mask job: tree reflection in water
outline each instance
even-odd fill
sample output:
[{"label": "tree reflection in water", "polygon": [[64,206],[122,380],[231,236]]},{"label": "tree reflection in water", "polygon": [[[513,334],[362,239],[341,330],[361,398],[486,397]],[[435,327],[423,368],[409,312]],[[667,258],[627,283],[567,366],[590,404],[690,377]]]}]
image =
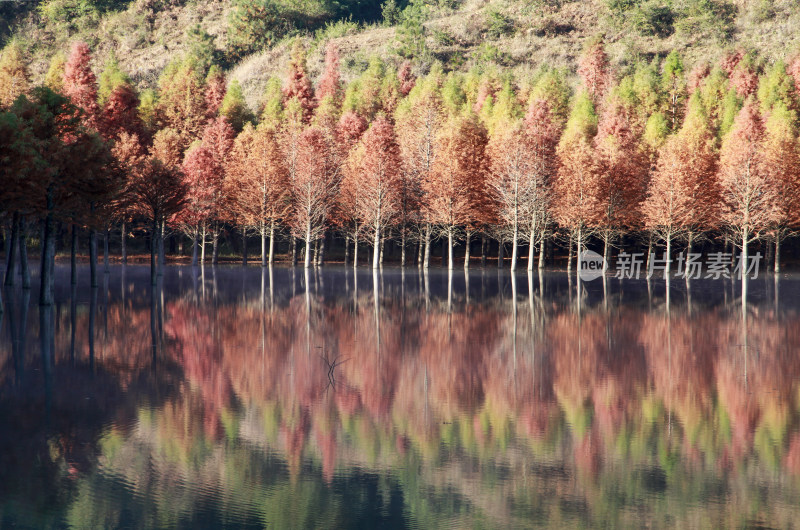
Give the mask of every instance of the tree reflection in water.
[{"label": "tree reflection in water", "polygon": [[528,271],[513,277],[493,269],[455,274],[451,271],[323,269],[300,272],[285,268],[168,268],[157,287],[151,287],[147,268],[112,269],[99,291],[82,285],[56,293],[57,304],[28,319],[29,291],[6,291],[0,345],[0,518],[4,524],[99,526],[423,526],[528,526],[536,524],[726,526],[752,525],[787,526],[800,519],[800,387],[796,352],[800,350],[800,280],[788,278],[737,284],[722,281],[580,282],[561,274]]}]

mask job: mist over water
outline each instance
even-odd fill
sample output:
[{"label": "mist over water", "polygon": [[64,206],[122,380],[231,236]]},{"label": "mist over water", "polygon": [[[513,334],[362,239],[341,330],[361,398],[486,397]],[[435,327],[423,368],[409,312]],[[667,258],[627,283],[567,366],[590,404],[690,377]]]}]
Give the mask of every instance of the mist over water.
[{"label": "mist over water", "polygon": [[603,279],[580,283],[560,272],[510,274],[493,268],[458,271],[385,268],[378,272],[339,268],[167,267],[157,289],[150,286],[149,267],[128,266],[104,275],[99,288],[69,284],[69,269],[56,267],[55,306],[40,310],[36,291],[4,290],[0,329],[0,527],[258,527],[283,528],[612,526],[703,527],[758,526],[790,528],[800,520],[800,277],[767,275],[748,282],[744,298],[739,280],[647,281]]}]

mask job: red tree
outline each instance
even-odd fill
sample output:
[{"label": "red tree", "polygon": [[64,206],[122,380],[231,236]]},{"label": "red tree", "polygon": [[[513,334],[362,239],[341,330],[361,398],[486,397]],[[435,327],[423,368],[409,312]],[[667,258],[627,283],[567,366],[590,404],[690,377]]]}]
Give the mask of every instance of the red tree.
[{"label": "red tree", "polygon": [[330,98],[336,102],[340,102],[342,95],[342,83],[340,78],[339,65],[339,52],[337,47],[333,41],[330,41],[326,47],[325,68],[318,85],[316,95],[319,102],[326,98]]},{"label": "red tree", "polygon": [[225,76],[221,69],[215,65],[211,67],[207,76],[204,96],[207,115],[210,120],[216,117],[219,111],[226,94],[226,81]]},{"label": "red tree", "polygon": [[610,82],[609,61],[604,48],[603,42],[601,41],[590,45],[584,52],[579,61],[578,72],[583,82],[584,86],[594,102],[598,103],[607,89]]},{"label": "red tree", "polygon": [[130,85],[123,84],[116,87],[110,95],[103,108],[103,133],[106,138],[117,140],[122,133],[133,134],[144,140],[146,137],[145,126],[138,114],[139,99],[136,93]]},{"label": "red tree", "polygon": [[[262,266],[273,263],[275,233],[276,225],[287,217],[289,204],[288,173],[282,151],[274,131],[264,126],[254,129],[249,124],[236,139],[228,164],[226,188],[232,207],[243,218],[245,223],[256,228],[261,236],[262,250]],[[266,241],[269,236],[269,249],[267,252]]]},{"label": "red tree", "polygon": [[766,124],[766,133],[763,145],[764,168],[771,184],[776,188],[778,196],[776,205],[777,217],[770,234],[775,244],[774,272],[780,272],[780,250],[782,240],[789,236],[800,224],[800,152],[796,132],[796,114],[788,109],[782,104],[774,105]]},{"label": "red tree", "polygon": [[777,208],[779,197],[776,183],[769,179],[763,155],[764,125],[756,102],[751,98],[745,104],[737,116],[732,129],[726,137],[721,148],[718,180],[721,193],[721,218],[734,237],[734,241],[742,250],[741,261],[746,264],[749,243],[759,238],[778,219]]},{"label": "red tree", "polygon": [[355,205],[355,215],[372,230],[374,250],[373,255],[373,269],[378,269],[381,239],[386,227],[397,214],[399,204],[401,169],[400,157],[393,126],[385,116],[379,115],[364,135],[358,148],[353,154],[356,160],[349,166],[350,170],[346,172],[343,186],[357,191]]},{"label": "red tree", "polygon": [[409,60],[405,60],[401,65],[398,71],[398,80],[400,84],[399,88],[400,92],[403,96],[407,96],[414,87],[416,83],[416,78],[412,72],[411,67],[411,63]]},{"label": "red tree", "polygon": [[97,129],[99,124],[100,109],[97,100],[98,87],[96,77],[90,68],[91,56],[89,48],[84,42],[77,41],[73,44],[69,58],[65,65],[63,83],[64,94],[69,97],[73,104],[84,112],[84,119],[88,126]]},{"label": "red tree", "polygon": [[305,241],[305,267],[309,268],[310,264],[312,242],[318,239],[323,232],[328,216],[332,201],[337,192],[334,178],[335,166],[323,132],[318,128],[313,127],[305,130],[300,136],[297,147],[297,158],[294,178],[291,182],[291,201],[293,209],[292,228],[294,235]]},{"label": "red tree", "polygon": [[455,118],[443,129],[440,141],[440,151],[433,165],[430,178],[423,182],[427,201],[424,206],[431,222],[439,226],[448,243],[449,268],[454,269],[453,244],[459,227],[466,227],[468,239],[473,225],[486,213],[487,204],[486,181],[488,166],[488,160],[486,156],[487,132],[473,113],[463,117]]},{"label": "red tree", "polygon": [[639,135],[632,129],[631,120],[621,105],[613,104],[608,105],[599,122],[596,144],[603,169],[603,176],[598,198],[602,206],[602,213],[598,225],[604,244],[604,257],[608,262],[611,242],[625,229],[633,227],[638,223],[640,216],[640,206],[646,190],[649,161],[639,142]]},{"label": "red tree", "polygon": [[317,104],[311,83],[308,76],[306,64],[306,56],[301,44],[299,42],[293,50],[291,60],[289,64],[289,72],[287,82],[284,88],[284,94],[287,107],[290,105],[291,101],[295,99],[300,108],[303,123],[309,123]]}]

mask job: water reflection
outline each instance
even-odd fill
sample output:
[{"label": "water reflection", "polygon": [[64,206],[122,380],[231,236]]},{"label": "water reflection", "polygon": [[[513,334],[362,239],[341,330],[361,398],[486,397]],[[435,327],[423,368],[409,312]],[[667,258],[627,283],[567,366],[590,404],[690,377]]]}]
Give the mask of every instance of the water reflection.
[{"label": "water reflection", "polygon": [[5,291],[0,354],[0,518],[4,525],[145,526],[457,526],[525,527],[537,524],[715,526],[761,525],[787,527],[800,518],[800,390],[796,354],[800,345],[799,279],[777,277],[749,282],[577,281],[569,276],[529,271],[513,277],[497,270],[453,271],[251,268],[167,268],[157,286],[151,286],[147,268],[112,269],[99,288],[69,286],[69,270],[58,270],[57,304],[29,319],[29,291]]}]

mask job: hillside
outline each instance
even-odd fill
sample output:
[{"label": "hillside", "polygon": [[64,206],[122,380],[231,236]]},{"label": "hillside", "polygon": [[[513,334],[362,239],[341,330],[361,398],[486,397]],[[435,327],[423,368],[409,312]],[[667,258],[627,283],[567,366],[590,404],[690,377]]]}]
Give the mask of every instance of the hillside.
[{"label": "hillside", "polygon": [[[383,17],[374,15],[380,7],[375,3],[331,4],[305,1],[279,4],[274,28],[266,26],[272,41],[263,45],[265,26],[255,27],[255,41],[235,48],[230,17],[236,6],[229,0],[149,0],[92,2],[88,0],[49,0],[45,2],[5,3],[0,10],[3,43],[15,38],[28,50],[34,82],[42,79],[52,54],[65,52],[71,40],[83,39],[91,46],[98,70],[112,54],[140,89],[154,87],[161,72],[170,60],[198,47],[211,49],[212,58],[241,83],[249,106],[256,108],[269,75],[284,75],[291,41],[298,36],[306,41],[312,76],[322,71],[322,42],[334,39],[342,53],[342,73],[347,81],[363,71],[372,55],[399,62],[401,55],[413,56],[416,70],[425,71],[433,61],[440,61],[446,70],[466,70],[477,65],[513,70],[522,77],[542,64],[574,70],[575,61],[587,40],[604,33],[608,53],[615,68],[622,73],[637,63],[678,50],[689,66],[700,60],[715,60],[734,47],[753,50],[764,63],[793,54],[800,46],[800,7],[792,0],[764,0],[729,3],[719,0],[682,0],[668,1],[606,0],[574,1],[542,0],[527,2],[512,0],[419,2],[410,6],[383,5]],[[276,5],[262,0],[254,4]]]}]

